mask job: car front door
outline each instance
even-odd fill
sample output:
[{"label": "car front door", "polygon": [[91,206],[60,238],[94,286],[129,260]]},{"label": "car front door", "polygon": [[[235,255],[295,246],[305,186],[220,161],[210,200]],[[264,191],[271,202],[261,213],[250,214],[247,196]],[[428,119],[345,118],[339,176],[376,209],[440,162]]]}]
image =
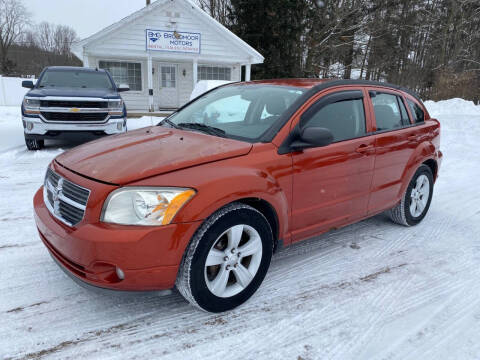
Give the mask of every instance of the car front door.
[{"label": "car front door", "polygon": [[369,215],[393,207],[398,200],[406,167],[409,160],[419,143],[416,129],[409,118],[404,97],[398,92],[391,90],[369,88],[370,105],[374,116],[376,159],[370,199],[368,209]]},{"label": "car front door", "polygon": [[333,132],[334,142],[327,146],[307,149],[292,153],[293,169],[293,192],[291,222],[292,241],[298,241],[331,229],[354,221],[366,215],[374,164],[374,136],[369,134],[371,126],[365,104],[368,95],[362,88],[351,88],[341,91],[335,90],[323,95],[304,112],[296,126],[302,128],[312,126],[326,128]]}]

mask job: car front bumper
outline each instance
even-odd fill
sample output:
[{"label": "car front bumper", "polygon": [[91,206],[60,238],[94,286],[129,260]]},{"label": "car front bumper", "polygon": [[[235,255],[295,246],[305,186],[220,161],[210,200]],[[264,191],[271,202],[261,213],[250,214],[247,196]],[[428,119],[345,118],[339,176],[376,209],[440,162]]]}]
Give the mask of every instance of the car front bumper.
[{"label": "car front bumper", "polygon": [[[55,122],[46,122],[37,117],[30,117],[22,116],[24,130],[25,136],[31,135],[32,138],[37,136],[53,137],[57,134],[64,133],[73,133],[78,132],[108,135],[122,133],[126,131],[126,118],[109,118],[105,123],[89,123]],[[49,136],[49,134],[53,134],[53,136]]]},{"label": "car front bumper", "polygon": [[[83,221],[75,227],[66,226],[51,215],[43,200],[43,187],[35,193],[34,202],[35,220],[41,239],[51,255],[62,268],[78,279],[91,285],[108,289],[137,291],[170,289],[174,286],[179,266],[188,243],[201,222],[174,224],[157,227],[125,226],[101,223],[87,223]],[[118,276],[117,269],[121,269],[124,275],[123,279]]]}]

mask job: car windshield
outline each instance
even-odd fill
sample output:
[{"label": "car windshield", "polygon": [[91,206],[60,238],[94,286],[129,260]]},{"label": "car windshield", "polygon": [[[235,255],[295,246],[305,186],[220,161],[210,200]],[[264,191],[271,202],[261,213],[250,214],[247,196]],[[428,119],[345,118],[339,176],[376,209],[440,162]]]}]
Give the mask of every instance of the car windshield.
[{"label": "car windshield", "polygon": [[199,131],[207,132],[213,135],[228,137],[252,142],[260,138],[280,117],[305,90],[301,88],[258,84],[239,84],[222,87],[212,91],[200,97],[192,103],[169,117],[163,124],[168,123],[172,126]]},{"label": "car windshield", "polygon": [[39,88],[84,88],[105,89],[113,89],[113,84],[108,76],[104,71],[100,72],[76,70],[47,70],[43,75],[38,85]]}]

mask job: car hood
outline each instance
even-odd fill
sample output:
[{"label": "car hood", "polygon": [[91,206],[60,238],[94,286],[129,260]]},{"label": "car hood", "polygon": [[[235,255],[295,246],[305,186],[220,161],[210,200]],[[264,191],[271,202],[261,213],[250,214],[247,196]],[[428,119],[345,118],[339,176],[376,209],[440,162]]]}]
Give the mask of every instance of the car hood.
[{"label": "car hood", "polygon": [[114,98],[119,98],[118,94],[115,90],[103,89],[95,89],[73,88],[41,88],[37,89],[33,89],[28,92],[27,96],[36,97],[44,97],[48,96],[63,97],[86,97],[105,98],[109,99]]},{"label": "car hood", "polygon": [[115,135],[83,144],[58,156],[55,160],[65,168],[90,178],[109,183],[121,185],[149,177],[197,165],[248,154],[252,147],[250,143],[190,131],[154,126],[119,135]]}]

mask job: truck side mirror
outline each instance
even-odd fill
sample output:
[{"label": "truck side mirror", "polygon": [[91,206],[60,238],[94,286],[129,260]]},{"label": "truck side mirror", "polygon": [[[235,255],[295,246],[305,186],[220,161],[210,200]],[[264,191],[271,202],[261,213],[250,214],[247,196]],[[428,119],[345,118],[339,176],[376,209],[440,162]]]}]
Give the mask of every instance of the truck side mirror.
[{"label": "truck side mirror", "polygon": [[34,85],[33,81],[29,80],[26,80],[22,81],[22,87],[31,89],[35,86]]},{"label": "truck side mirror", "polygon": [[118,92],[123,92],[128,91],[130,90],[129,85],[125,84],[120,84],[117,89]]}]

